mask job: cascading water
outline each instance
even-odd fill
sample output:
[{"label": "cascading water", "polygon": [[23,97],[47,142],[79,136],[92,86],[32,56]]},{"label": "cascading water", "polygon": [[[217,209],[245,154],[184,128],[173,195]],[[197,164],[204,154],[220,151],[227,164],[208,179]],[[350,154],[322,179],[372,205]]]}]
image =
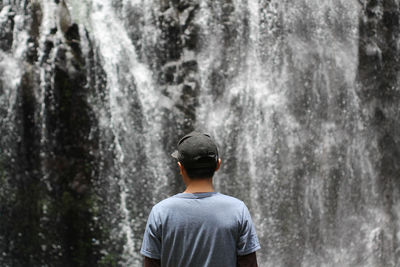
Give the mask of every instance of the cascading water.
[{"label": "cascading water", "polygon": [[399,266],[400,204],[400,123],[399,56],[400,12],[399,1],[313,0],[287,1],[265,0],[200,1],[78,0],[2,0],[0,7],[0,266],[141,266],[142,257],[139,252],[146,219],[153,204],[184,189],[175,162],[170,156],[180,136],[195,128],[213,134],[219,146],[223,163],[215,178],[216,190],[243,199],[251,211],[262,247],[257,253],[260,266]]}]

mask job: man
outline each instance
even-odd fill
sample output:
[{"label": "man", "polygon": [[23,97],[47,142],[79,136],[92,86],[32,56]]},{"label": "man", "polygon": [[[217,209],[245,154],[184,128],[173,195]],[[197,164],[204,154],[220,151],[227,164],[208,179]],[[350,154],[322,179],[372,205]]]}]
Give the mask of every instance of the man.
[{"label": "man", "polygon": [[212,183],[214,172],[218,170],[221,163],[216,145],[209,135],[197,132],[192,132],[179,140],[177,150],[171,155],[177,159],[181,175],[186,186],[185,191],[164,200],[155,205],[150,212],[145,231],[141,252],[144,256],[144,267],[156,266],[171,267],[233,267],[240,266],[253,267],[257,266],[256,252],[260,247],[248,209],[243,202],[235,198],[215,192]]}]

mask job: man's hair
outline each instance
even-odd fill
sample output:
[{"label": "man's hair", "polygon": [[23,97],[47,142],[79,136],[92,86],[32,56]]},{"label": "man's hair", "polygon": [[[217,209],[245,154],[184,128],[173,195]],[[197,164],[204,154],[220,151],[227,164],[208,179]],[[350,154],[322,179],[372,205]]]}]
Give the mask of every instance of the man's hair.
[{"label": "man's hair", "polygon": [[204,179],[213,177],[214,174],[216,169],[216,166],[212,167],[202,168],[186,168],[183,166],[185,168],[187,175],[188,175],[190,179]]}]

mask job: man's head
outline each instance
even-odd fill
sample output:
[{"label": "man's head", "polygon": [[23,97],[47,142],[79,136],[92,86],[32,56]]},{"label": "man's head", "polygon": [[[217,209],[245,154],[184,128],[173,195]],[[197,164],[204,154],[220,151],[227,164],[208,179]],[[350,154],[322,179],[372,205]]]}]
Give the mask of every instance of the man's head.
[{"label": "man's head", "polygon": [[217,146],[208,134],[193,131],[180,139],[178,143],[178,149],[171,155],[179,161],[180,167],[184,169],[190,179],[198,179],[211,178],[214,174],[214,172],[218,169],[220,162],[218,154]]}]

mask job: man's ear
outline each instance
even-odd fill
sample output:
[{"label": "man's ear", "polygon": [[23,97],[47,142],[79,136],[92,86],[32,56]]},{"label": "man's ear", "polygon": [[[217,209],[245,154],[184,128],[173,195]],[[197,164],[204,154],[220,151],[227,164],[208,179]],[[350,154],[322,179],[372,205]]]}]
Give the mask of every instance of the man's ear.
[{"label": "man's ear", "polygon": [[217,162],[216,170],[214,171],[217,171],[220,167],[221,163],[221,159],[219,158]]},{"label": "man's ear", "polygon": [[183,175],[183,169],[184,171],[183,166],[179,161],[177,163],[179,167],[180,171],[180,174]]}]

